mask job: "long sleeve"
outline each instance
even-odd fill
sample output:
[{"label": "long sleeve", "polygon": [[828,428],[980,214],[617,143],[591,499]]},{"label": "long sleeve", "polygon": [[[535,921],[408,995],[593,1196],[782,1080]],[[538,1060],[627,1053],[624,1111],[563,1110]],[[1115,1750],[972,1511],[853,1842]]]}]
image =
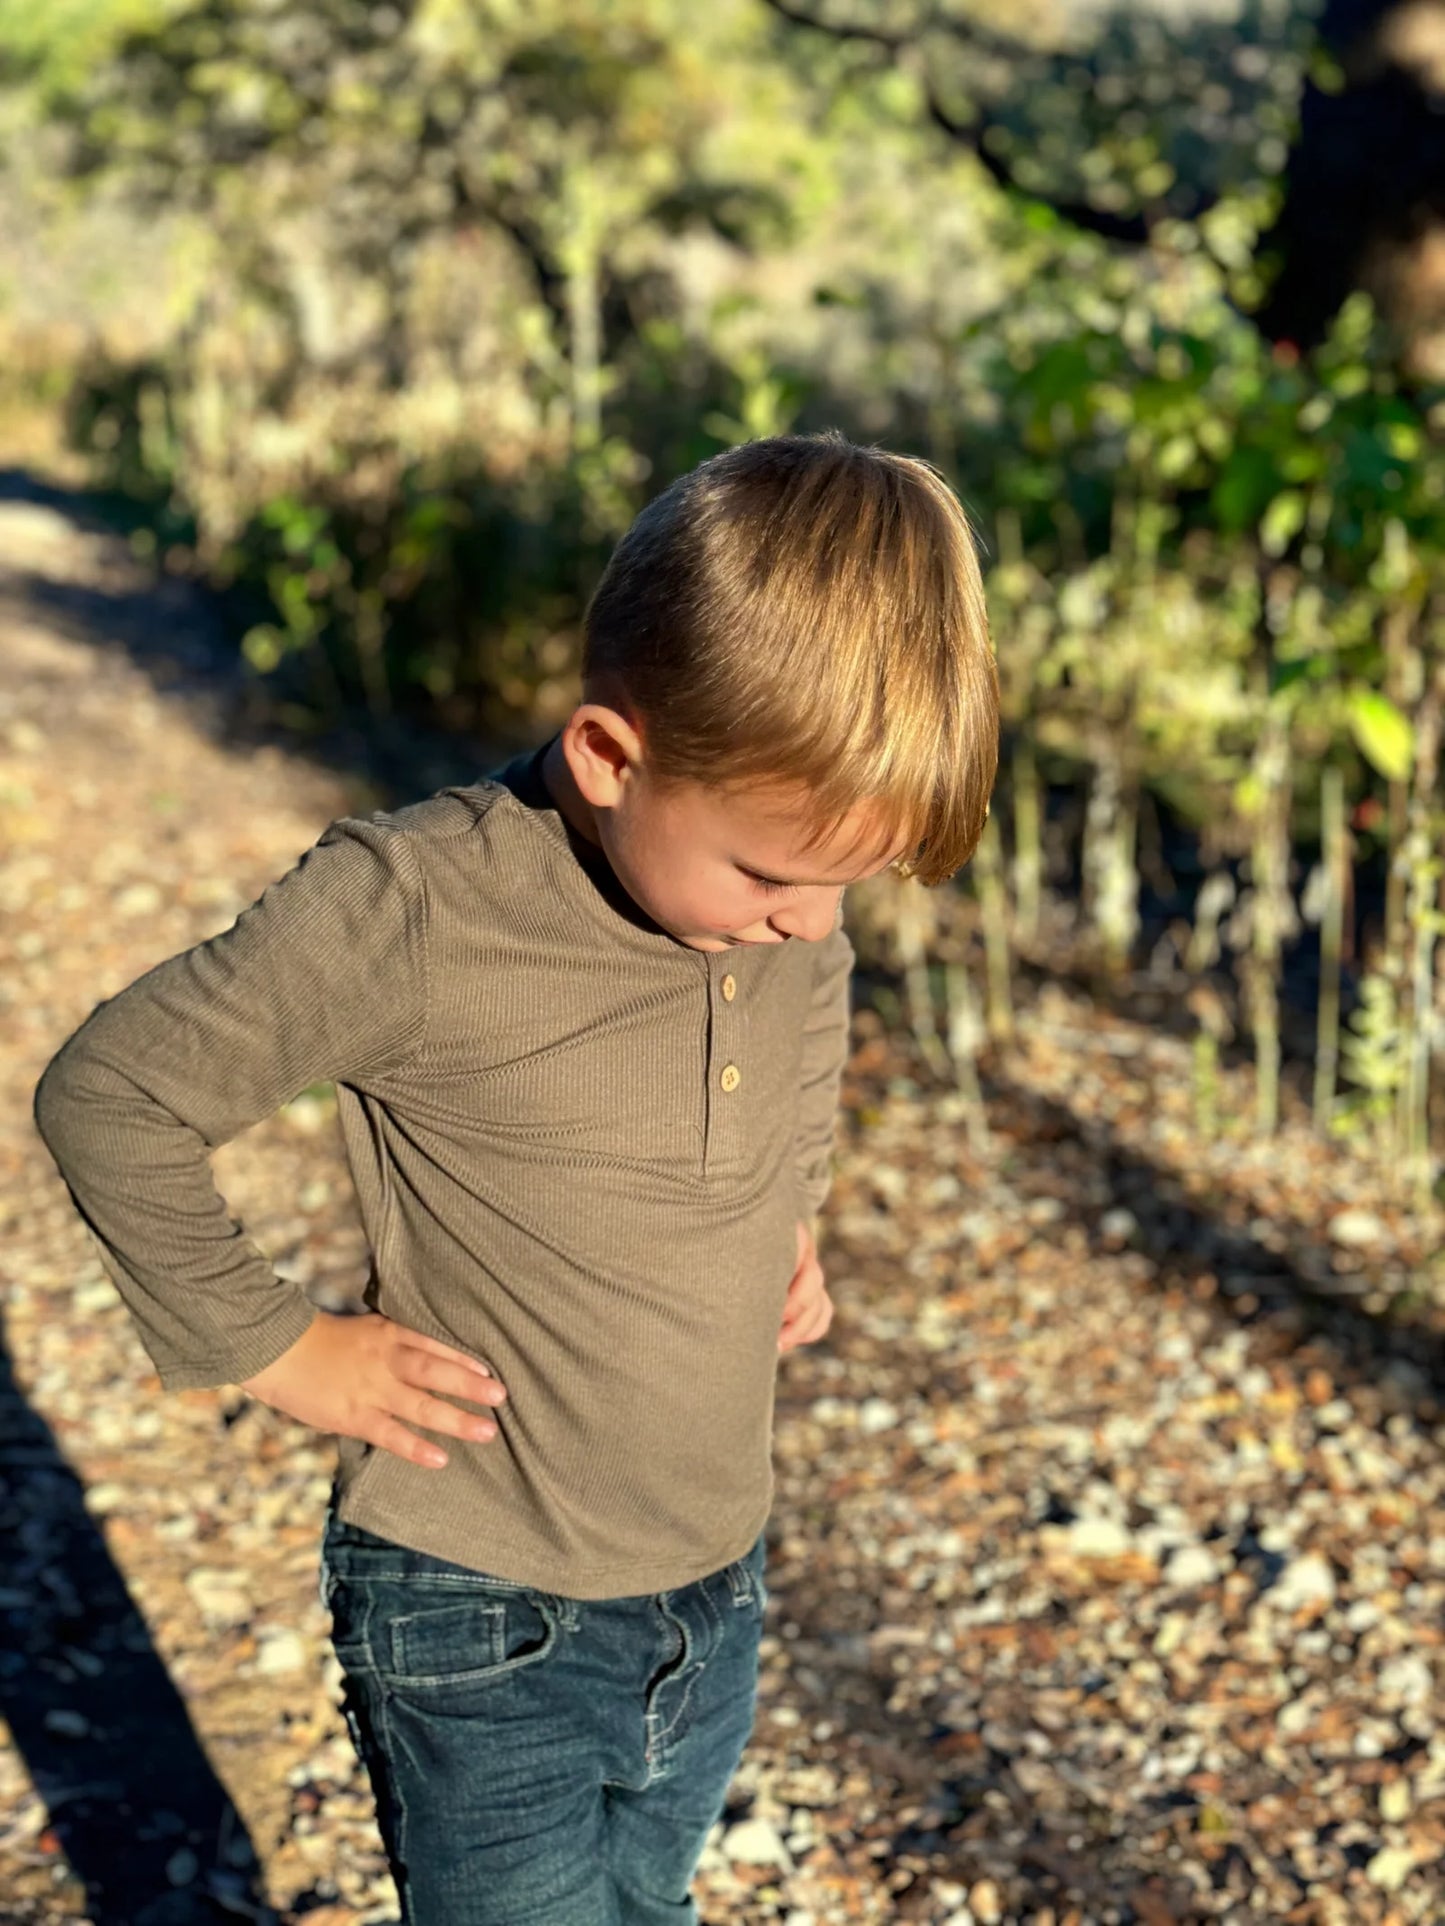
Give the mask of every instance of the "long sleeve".
[{"label": "long sleeve", "polygon": [[283,1281],[229,1213],[214,1181],[207,1154],[318,1081],[364,1082],[408,1061],[424,1041],[428,1013],[426,891],[410,837],[383,820],[340,819],[227,930],[156,966],[94,1011],[52,1058],[35,1089],[34,1118],[167,1389],[241,1382],[283,1355],[312,1322],[314,1310],[300,1289]]},{"label": "long sleeve", "polygon": [[850,981],[856,954],[840,923],[816,948],[814,994],[805,1027],[798,1120],[795,1146],[799,1203],[809,1220],[817,1218],[831,1186],[838,1092],[849,1049]]}]

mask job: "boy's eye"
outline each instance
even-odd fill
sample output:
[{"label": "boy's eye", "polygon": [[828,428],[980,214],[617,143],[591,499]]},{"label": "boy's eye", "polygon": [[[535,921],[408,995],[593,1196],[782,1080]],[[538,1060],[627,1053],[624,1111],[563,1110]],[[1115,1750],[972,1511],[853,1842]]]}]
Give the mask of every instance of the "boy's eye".
[{"label": "boy's eye", "polygon": [[744,871],[757,887],[767,893],[786,893],[791,889],[791,885],[770,880],[754,873]]}]

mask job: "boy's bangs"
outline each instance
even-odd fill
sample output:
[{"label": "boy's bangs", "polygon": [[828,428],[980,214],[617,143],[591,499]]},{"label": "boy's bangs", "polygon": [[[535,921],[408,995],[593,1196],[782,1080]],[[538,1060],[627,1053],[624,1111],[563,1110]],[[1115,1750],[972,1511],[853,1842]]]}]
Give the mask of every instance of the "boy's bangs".
[{"label": "boy's bangs", "polygon": [[589,608],[584,670],[616,671],[643,721],[650,762],[659,780],[803,790],[810,849],[838,832],[850,813],[872,803],[860,833],[860,848],[877,824],[880,855],[908,836],[896,871],[930,885],[946,880],[971,857],[984,825],[998,758],[998,685],[973,534],[961,505],[938,470],[919,459],[854,445],[832,434],[766,439],[725,452],[679,480],[644,510],[615,553]]},{"label": "boy's bangs", "polygon": [[996,735],[981,725],[951,754],[940,753],[925,733],[895,732],[880,752],[872,743],[825,738],[810,749],[796,733],[768,742],[755,738],[745,764],[732,757],[726,786],[766,783],[795,785],[808,798],[800,813],[807,826],[799,841],[800,854],[812,851],[841,833],[850,816],[859,815],[857,834],[838,860],[872,869],[902,840],[905,849],[888,867],[901,878],[915,877],[927,887],[947,880],[970,859],[984,827],[997,761]]}]

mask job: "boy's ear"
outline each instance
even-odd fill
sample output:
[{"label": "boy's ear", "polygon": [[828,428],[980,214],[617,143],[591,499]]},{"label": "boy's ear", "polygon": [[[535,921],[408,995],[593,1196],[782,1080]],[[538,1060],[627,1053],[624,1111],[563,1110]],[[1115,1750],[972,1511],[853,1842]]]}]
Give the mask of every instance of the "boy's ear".
[{"label": "boy's ear", "polygon": [[602,703],[586,702],[574,710],[563,730],[563,748],[569,768],[581,794],[595,808],[610,808],[616,805],[627,782],[643,762],[643,746],[638,726],[618,709]]}]

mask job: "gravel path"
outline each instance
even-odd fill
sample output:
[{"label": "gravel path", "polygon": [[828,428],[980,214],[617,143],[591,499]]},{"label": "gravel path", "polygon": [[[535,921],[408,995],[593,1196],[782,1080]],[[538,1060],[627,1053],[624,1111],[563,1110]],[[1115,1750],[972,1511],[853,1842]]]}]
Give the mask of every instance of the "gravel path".
[{"label": "gravel path", "polygon": [[[780,1361],[768,1628],[758,1727],[698,1880],[708,1926],[912,1920],[944,1926],[1177,1926],[1206,1921],[1385,1926],[1445,1918],[1445,1735],[1438,1726],[1445,1593],[1439,1263],[1431,1243],[1297,1116],[1264,1148],[1235,1128],[1204,1144],[1190,1126],[1188,1045],[1047,984],[1028,1003],[1018,1043],[988,1066],[989,1148],[973,1151],[960,1105],[862,1008],[823,1256],[838,1311],[828,1339]],[[224,927],[339,814],[380,806],[377,786],[237,729],[237,685],[200,693],[215,641],[191,591],[141,576],[122,545],[36,503],[0,504],[0,1256],[6,1287],[0,1397],[0,1921],[188,1922],[233,1919],[353,1926],[395,1917],[368,1792],[341,1722],[315,1563],[334,1447],[229,1389],[164,1396],[29,1121],[38,1070],[89,1009],[155,962]],[[216,1155],[217,1182],[277,1266],[318,1293],[346,1296],[364,1275],[364,1254],[331,1105],[306,1096]],[[1248,1115],[1246,1073],[1227,1072],[1220,1115]]]}]

